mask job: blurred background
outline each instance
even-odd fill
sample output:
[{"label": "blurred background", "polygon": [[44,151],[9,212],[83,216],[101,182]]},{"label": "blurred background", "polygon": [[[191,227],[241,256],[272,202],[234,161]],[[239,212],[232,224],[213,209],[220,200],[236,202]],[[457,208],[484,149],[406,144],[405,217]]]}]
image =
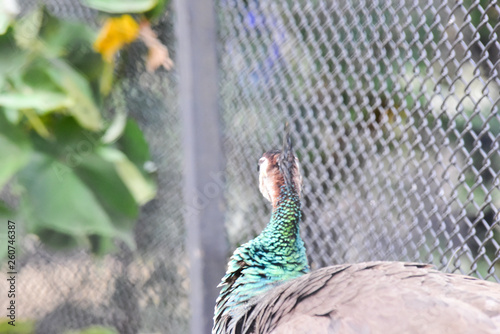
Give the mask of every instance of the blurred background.
[{"label": "blurred background", "polygon": [[[312,268],[341,263],[374,260],[401,260],[433,263],[442,271],[461,273],[499,282],[500,156],[500,7],[495,0],[432,1],[320,1],[215,0],[208,3],[214,15],[215,39],[191,42],[210,46],[217,54],[217,133],[221,147],[213,146],[214,158],[222,148],[221,169],[215,179],[224,202],[215,206],[223,219],[207,223],[224,227],[226,235],[208,242],[204,260],[225,262],[234,248],[257,235],[269,220],[270,208],[258,191],[257,162],[263,152],[280,145],[284,122],[291,123],[292,139],[304,173],[302,233]],[[120,1],[116,0],[0,0],[0,219],[16,221],[17,316],[15,329],[0,315],[0,333],[190,333],[190,297],[206,293],[192,284],[191,250],[198,247],[188,235],[189,201],[185,199],[186,163],[186,118],[180,107],[179,63],[188,55],[177,52],[185,34],[177,25],[179,4],[163,0]],[[7,273],[7,227],[0,230],[1,273]],[[223,259],[210,257],[210,243],[228,243]],[[7,291],[7,280],[1,279],[0,291]],[[1,297],[0,308],[5,309],[8,300]],[[197,0],[184,2],[195,9]],[[222,277],[219,266],[212,275]],[[196,103],[202,94],[189,97]],[[212,145],[204,146],[210,156]]]}]

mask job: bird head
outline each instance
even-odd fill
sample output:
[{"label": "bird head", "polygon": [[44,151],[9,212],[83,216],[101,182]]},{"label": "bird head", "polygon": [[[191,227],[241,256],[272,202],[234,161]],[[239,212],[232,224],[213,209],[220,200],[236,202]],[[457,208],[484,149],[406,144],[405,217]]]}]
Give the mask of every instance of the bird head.
[{"label": "bird head", "polygon": [[283,185],[290,191],[300,196],[302,183],[302,177],[300,171],[300,165],[298,160],[294,154],[291,139],[287,130],[283,142],[283,146],[281,150],[272,150],[264,153],[262,157],[259,161],[259,188],[263,196],[273,204],[275,208]]}]

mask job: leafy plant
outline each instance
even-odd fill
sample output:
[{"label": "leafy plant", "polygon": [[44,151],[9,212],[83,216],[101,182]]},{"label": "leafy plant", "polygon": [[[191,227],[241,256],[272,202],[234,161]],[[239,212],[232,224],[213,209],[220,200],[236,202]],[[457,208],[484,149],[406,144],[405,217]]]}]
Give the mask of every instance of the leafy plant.
[{"label": "leafy plant", "polygon": [[[92,48],[99,34],[83,23],[62,20],[51,15],[43,9],[38,9],[10,23],[0,38],[0,154],[3,158],[0,168],[0,189],[8,186],[10,192],[19,197],[19,206],[14,208],[0,202],[0,217],[20,221],[26,232],[36,234],[45,244],[58,249],[79,246],[87,247],[97,254],[104,254],[112,249],[114,239],[123,240],[133,247],[132,229],[139,212],[139,206],[152,199],[156,192],[156,183],[144,167],[150,159],[147,144],[136,122],[126,117],[125,110],[116,105],[115,117],[111,122],[104,120],[102,112],[107,95],[120,87],[112,83],[121,78],[113,78],[115,63],[104,58]],[[153,10],[160,1],[149,1],[153,6],[139,7],[140,1],[134,1],[137,10]],[[118,11],[127,11],[126,2],[121,2]],[[103,1],[92,0],[88,4],[96,6]]]}]

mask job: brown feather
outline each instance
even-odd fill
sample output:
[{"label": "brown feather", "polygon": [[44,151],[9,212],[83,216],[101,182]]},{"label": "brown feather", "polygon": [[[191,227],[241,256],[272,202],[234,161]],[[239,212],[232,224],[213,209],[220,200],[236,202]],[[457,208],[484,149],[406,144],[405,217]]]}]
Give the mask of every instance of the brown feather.
[{"label": "brown feather", "polygon": [[304,333],[317,334],[328,333],[357,334],[364,333],[377,334],[406,333],[415,334],[420,333],[433,334],[452,333],[457,334],[500,333],[500,285],[465,276],[442,273],[428,265],[398,262],[370,262],[354,264],[342,265],[323,268],[286,283],[250,303],[249,310],[245,316],[242,333],[277,334],[295,334]]}]

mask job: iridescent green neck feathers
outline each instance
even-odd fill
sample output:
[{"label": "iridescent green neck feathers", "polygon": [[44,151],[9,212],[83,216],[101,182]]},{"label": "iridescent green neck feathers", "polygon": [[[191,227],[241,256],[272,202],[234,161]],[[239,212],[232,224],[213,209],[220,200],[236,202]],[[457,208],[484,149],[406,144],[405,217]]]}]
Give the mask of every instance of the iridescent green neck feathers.
[{"label": "iridescent green neck feathers", "polygon": [[228,264],[228,269],[219,286],[222,287],[216,306],[214,319],[215,323],[213,333],[225,333],[230,323],[234,326],[234,319],[240,317],[248,308],[251,304],[252,299],[257,297],[274,287],[288,280],[301,276],[309,271],[304,244],[299,233],[299,225],[301,220],[300,201],[295,187],[282,184],[279,189],[279,194],[268,225],[259,236],[236,249]]}]

